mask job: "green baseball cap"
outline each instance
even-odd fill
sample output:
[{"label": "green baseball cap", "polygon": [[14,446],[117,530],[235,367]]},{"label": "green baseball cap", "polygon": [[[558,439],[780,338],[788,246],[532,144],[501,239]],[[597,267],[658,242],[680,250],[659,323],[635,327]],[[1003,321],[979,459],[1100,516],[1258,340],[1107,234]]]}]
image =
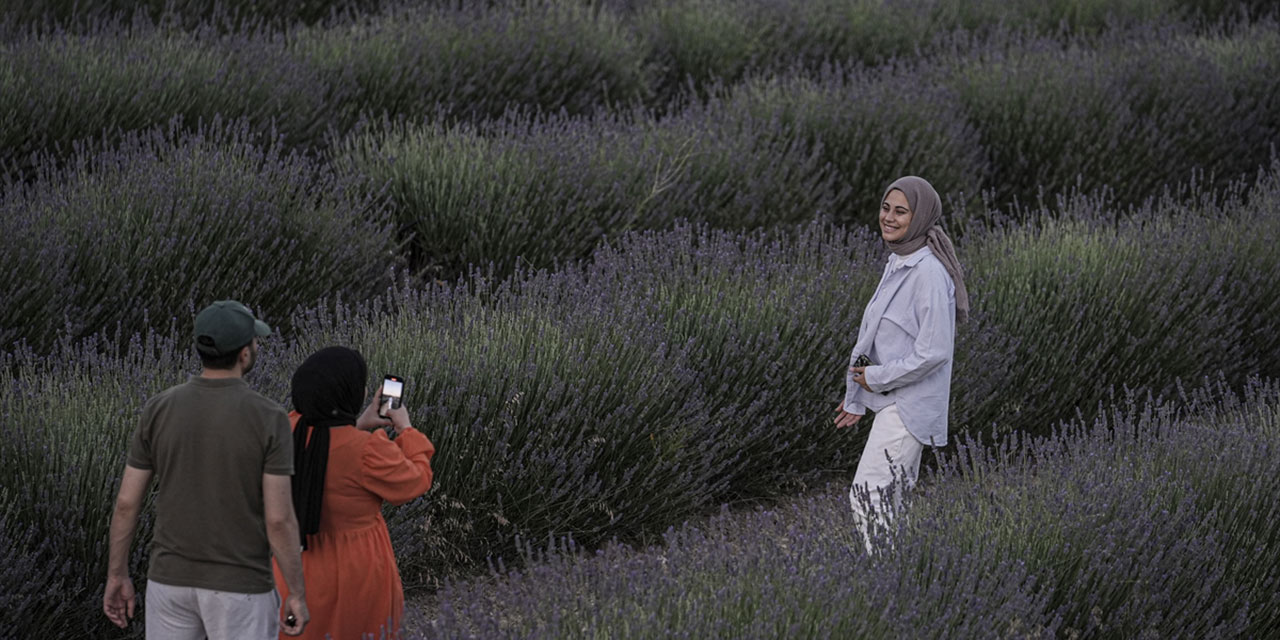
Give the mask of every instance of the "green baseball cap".
[{"label": "green baseball cap", "polygon": [[252,313],[245,305],[233,300],[224,300],[212,303],[198,314],[195,319],[195,337],[197,350],[207,355],[214,356],[224,355],[237,351],[251,343],[255,336],[266,336],[271,334],[271,327],[254,317]]}]

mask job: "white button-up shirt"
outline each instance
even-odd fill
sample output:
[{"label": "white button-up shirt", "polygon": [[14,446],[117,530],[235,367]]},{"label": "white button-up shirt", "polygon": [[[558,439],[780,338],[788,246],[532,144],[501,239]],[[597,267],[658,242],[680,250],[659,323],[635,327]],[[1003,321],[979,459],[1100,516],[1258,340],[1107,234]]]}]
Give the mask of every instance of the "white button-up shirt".
[{"label": "white button-up shirt", "polygon": [[955,289],[950,274],[927,246],[907,256],[892,255],[876,291],[864,311],[857,341],[850,356],[850,367],[860,354],[866,354],[874,364],[866,368],[865,379],[872,392],[867,391],[854,381],[852,373],[846,375],[845,411],[855,414],[865,414],[866,410],[879,411],[895,403],[908,431],[920,442],[937,446],[946,445],[951,373],[953,364],[955,325]]}]

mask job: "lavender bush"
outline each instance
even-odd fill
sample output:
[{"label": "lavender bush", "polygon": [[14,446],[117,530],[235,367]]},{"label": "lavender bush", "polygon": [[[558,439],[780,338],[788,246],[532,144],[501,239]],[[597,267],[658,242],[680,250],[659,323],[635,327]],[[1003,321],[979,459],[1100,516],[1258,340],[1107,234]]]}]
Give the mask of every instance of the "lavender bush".
[{"label": "lavender bush", "polygon": [[[795,492],[851,467],[865,435],[828,428],[859,313],[879,274],[879,242],[861,225],[886,179],[921,172],[966,206],[983,189],[1001,206],[1073,188],[1105,194],[1028,208],[1015,225],[985,225],[1004,216],[979,210],[960,245],[976,307],[959,337],[952,424],[961,434],[1045,433],[1073,412],[1110,421],[950,458],[884,556],[854,556],[842,498],[705,532],[674,531],[662,558],[607,548],[603,567],[558,557],[562,575],[511,587],[543,591],[495,622],[483,597],[469,610],[450,603],[432,633],[665,633],[667,624],[699,636],[896,635],[1264,635],[1273,625],[1275,388],[1241,404],[1196,404],[1223,424],[1125,408],[1110,417],[1097,401],[1116,385],[1166,392],[1210,374],[1237,388],[1250,375],[1280,376],[1276,240],[1280,167],[1248,189],[1220,190],[1267,159],[1280,131],[1279,36],[1268,18],[1217,28],[1149,20],[1139,3],[963,3],[739,3],[735,14],[711,3],[486,3],[482,8],[410,7],[282,28],[318,4],[280,3],[281,23],[206,23],[193,2],[187,15],[27,28],[19,15],[0,25],[0,165],[11,170],[0,192],[0,534],[2,627],[20,636],[118,636],[98,614],[108,518],[127,441],[144,399],[196,369],[185,336],[193,307],[213,297],[242,297],[285,331],[266,347],[252,384],[284,402],[290,371],[316,348],[339,342],[362,349],[373,367],[408,376],[414,421],[439,444],[437,488],[388,516],[406,580],[415,587],[519,555],[519,541],[569,535],[591,548],[612,537],[638,542],[719,502]],[[1185,200],[1143,201],[1199,169],[1215,172]],[[1228,2],[1189,0],[1161,6],[1213,20],[1236,11]],[[390,278],[405,256],[428,277],[469,272],[457,285]],[[307,153],[329,127],[336,133],[335,170]],[[141,577],[150,524],[144,520],[131,563]],[[816,216],[853,224],[792,226]],[[889,23],[919,38],[884,39]],[[656,113],[620,108],[644,100]]]},{"label": "lavender bush", "polygon": [[[1167,182],[1183,180],[1195,169],[1212,169],[1218,187],[1266,162],[1278,135],[1275,19],[1236,22],[1214,29],[1145,24],[1084,38],[1070,34],[1030,38],[1010,27],[974,41],[947,3],[887,7],[872,3],[815,3],[795,12],[775,3],[746,2],[747,11],[727,20],[682,16],[729,10],[715,3],[662,3],[631,11],[559,0],[545,3],[458,8],[410,7],[275,30],[260,26],[224,33],[208,25],[190,31],[138,21],[97,23],[84,34],[52,29],[4,29],[0,70],[0,127],[0,165],[32,172],[38,151],[66,158],[75,139],[118,139],[120,132],[160,124],[179,114],[192,125],[215,116],[247,118],[257,131],[276,129],[290,146],[324,145],[328,129],[342,133],[382,113],[445,128],[525,111],[635,120],[635,127],[661,129],[700,110],[731,122],[750,122],[743,134],[762,135],[756,118],[776,118],[775,136],[817,152],[817,141],[856,194],[882,170],[867,162],[885,153],[923,173],[934,170],[946,190],[972,194],[989,189],[1002,201],[1034,202],[1040,194],[1107,185],[1138,201]],[[905,53],[871,59],[882,67],[871,72],[850,55],[807,28],[883,32],[880,11],[904,12],[884,18],[933,43],[935,54]],[[655,79],[671,46],[764,47],[778,47],[774,62],[712,62],[691,54],[705,74],[695,79],[696,93],[711,100],[667,102],[685,86]],[[646,101],[663,116],[616,116],[620,107]],[[775,147],[745,152],[740,141],[727,153],[734,159],[783,152]],[[646,25],[651,18],[676,30],[661,38]],[[758,24],[770,27],[748,39],[732,30],[740,23],[751,34]],[[890,153],[886,144],[911,146],[910,153]],[[1049,7],[1072,14],[1073,2]],[[904,101],[907,86],[925,88]],[[1074,125],[1083,119],[1095,124],[1085,131]]]},{"label": "lavender bush", "polygon": [[[977,194],[986,192],[993,201],[1033,203],[1047,194],[1110,189],[1115,207],[1137,204],[1164,186],[1209,169],[1208,186],[1218,190],[1267,162],[1278,128],[1270,108],[1280,103],[1280,87],[1272,70],[1275,37],[1241,35],[1158,44],[1148,40],[1125,45],[1122,64],[1113,69],[1099,51],[1020,53],[1014,64],[994,59],[968,63],[954,90],[937,82],[952,66],[886,67],[875,72],[830,68],[821,73],[752,80],[714,93],[713,98],[656,119],[634,114],[588,118],[513,117],[482,125],[381,125],[344,140],[336,160],[346,173],[365,177],[371,186],[387,185],[402,228],[417,235],[413,263],[453,274],[490,261],[504,274],[518,264],[539,267],[586,256],[601,239],[635,228],[665,228],[678,218],[704,221],[727,228],[766,226],[818,215],[848,223],[873,209],[887,176],[914,173],[928,176],[959,209],[973,211]],[[1096,122],[1102,130],[1078,127],[1080,121]]]},{"label": "lavender bush", "polygon": [[1280,84],[1274,81],[1280,70],[1280,32],[1276,28],[1276,20],[1259,20],[1252,26],[1240,28],[1235,37],[1225,38],[1209,35],[1186,39],[1187,45],[1215,69],[1221,72],[1227,84],[1233,88],[1229,99],[1249,102],[1255,105],[1259,122],[1255,134],[1260,142],[1280,138]]},{"label": "lavender bush", "polygon": [[292,145],[308,142],[322,131],[325,90],[324,80],[286,55],[281,39],[268,33],[216,34],[207,29],[187,32],[138,21],[100,23],[86,35],[63,31],[25,32],[11,40],[0,40],[0,170],[35,171],[45,153],[65,158],[74,154],[73,143],[86,138],[104,138],[110,142],[120,141],[122,133],[166,124],[178,116],[192,128],[220,116],[225,119],[245,118],[259,131],[276,130]]},{"label": "lavender bush", "polygon": [[[1218,188],[1270,161],[1274,121],[1268,112],[1277,92],[1276,62],[1273,32],[1259,44],[1252,43],[1253,31],[1210,40],[1182,38],[1154,29],[1143,34],[1123,34],[1118,41],[1084,49],[1047,40],[1018,47],[1003,47],[956,66],[947,80],[955,88],[993,163],[990,187],[1001,202],[1035,203],[1042,194],[1063,193],[1077,187],[1090,192],[1108,184],[1128,203],[1136,203],[1166,185],[1186,180],[1197,167],[1211,172]],[[1254,64],[1245,65],[1236,51],[1247,51]],[[1254,79],[1242,80],[1242,72]]]},{"label": "lavender bush", "polygon": [[482,127],[385,125],[347,139],[334,163],[350,176],[363,177],[371,188],[385,185],[401,229],[415,234],[413,264],[445,274],[463,273],[469,265],[491,265],[504,275],[518,266],[542,268],[563,260],[586,258],[601,241],[632,229],[668,228],[679,219],[696,220],[732,229],[803,221],[832,208],[845,191],[820,155],[803,142],[767,135],[763,120],[730,129],[699,115],[681,115],[654,122],[626,117],[568,118],[507,118]]},{"label": "lavender bush", "polygon": [[[196,369],[193,349],[175,349],[174,342],[154,336],[119,345],[90,340],[75,345],[64,341],[52,356],[38,356],[27,350],[0,355],[0,469],[0,513],[7,514],[2,543],[11,562],[4,572],[4,628],[15,637],[109,637],[113,628],[100,613],[107,556],[108,526],[129,440],[144,400]],[[131,561],[134,577],[144,577],[151,520],[149,505],[143,512]],[[142,624],[136,622],[132,631],[141,637]]]},{"label": "lavender bush", "polygon": [[890,65],[874,71],[833,66],[811,75],[802,71],[783,76],[756,78],[727,89],[704,105],[689,107],[690,116],[744,131],[751,135],[803,142],[836,170],[839,183],[848,187],[844,198],[825,214],[842,223],[864,223],[877,208],[888,176],[923,175],[941,192],[958,199],[973,198],[989,181],[992,171],[979,140],[979,132],[963,117],[963,110],[954,93],[932,80],[934,73],[925,69]]},{"label": "lavender bush", "polygon": [[[991,65],[960,78],[980,92],[998,90],[1004,74],[1043,94],[1072,88],[1095,62],[1082,55],[1068,56],[1066,89],[1037,78],[1036,64],[1054,65],[1018,34],[1028,29],[1091,49],[1098,38],[1080,39],[1110,15],[1121,28],[1102,31],[1101,41],[1146,39],[1163,24],[1155,40],[1212,34],[1201,22],[1165,24],[1152,15],[1229,15],[1227,7],[1127,3],[1119,7],[1089,2],[958,3],[943,1],[900,4],[828,2],[782,3],[751,0],[729,5],[701,1],[657,2],[630,9],[568,0],[453,6],[449,3],[372,6],[311,26],[247,19],[231,30],[203,18],[187,30],[174,20],[152,21],[144,16],[90,21],[78,29],[0,25],[1,56],[0,112],[12,114],[0,135],[7,164],[26,163],[34,151],[68,149],[73,140],[162,123],[179,114],[191,122],[214,116],[247,117],[264,129],[272,119],[293,145],[317,144],[328,126],[344,132],[362,118],[384,113],[421,117],[484,119],[500,116],[510,108],[577,114],[603,113],[638,101],[667,112],[670,99],[691,87],[698,96],[755,73],[775,74],[798,66],[812,74],[828,63],[853,68],[896,60],[942,64],[987,48],[1014,59],[1028,58],[1029,70]],[[1152,78],[1174,94],[1165,99],[1176,106],[1170,126],[1179,127],[1185,111],[1243,108],[1223,105],[1183,107],[1176,101],[1213,91],[1215,80],[1201,68],[1179,68],[1179,50],[1149,55],[1163,65]],[[1125,82],[1142,80],[1141,68],[1115,71],[1075,101],[1141,99],[1124,91]],[[997,100],[986,124],[1007,127],[998,110],[1018,107]],[[1033,140],[1047,132],[1007,131],[1012,139]],[[1255,19],[1256,32],[1274,31],[1271,20]],[[1162,113],[1146,104],[1133,117]],[[284,2],[281,15],[294,10]]]},{"label": "lavender bush", "polygon": [[317,316],[302,325],[298,347],[288,358],[298,361],[314,348],[333,343],[350,344],[366,355],[373,370],[391,370],[407,377],[414,424],[432,438],[440,452],[432,464],[437,476],[432,494],[394,513],[390,523],[400,552],[402,572],[420,579],[435,578],[490,556],[510,555],[514,535],[533,529],[544,532],[569,530],[592,540],[643,529],[705,506],[716,493],[711,474],[724,464],[724,455],[705,455],[699,436],[705,429],[705,402],[695,374],[684,360],[685,345],[667,342],[654,324],[627,320],[624,306],[600,305],[572,293],[583,282],[572,274],[558,274],[468,296],[465,291],[397,292],[393,309],[353,309],[336,318]]},{"label": "lavender bush", "polygon": [[329,81],[345,90],[335,111],[339,122],[353,123],[362,113],[451,116],[481,119],[500,116],[512,105],[550,112],[593,113],[608,105],[642,100],[650,88],[640,51],[634,39],[611,12],[594,10],[569,0],[552,0],[497,8],[465,5],[461,8],[412,7],[296,33],[290,48]]},{"label": "lavender bush", "polygon": [[77,0],[28,0],[23,2],[6,4],[0,11],[0,17],[20,22],[41,24],[51,22],[68,28],[98,20],[136,16],[158,21],[170,21],[186,25],[196,25],[209,22],[221,23],[230,28],[261,24],[265,21],[274,26],[286,26],[297,22],[312,23],[351,11],[376,11],[387,3],[383,0],[282,0],[266,3],[249,0],[100,0],[90,3]]},{"label": "lavender bush", "polygon": [[1030,1],[917,0],[904,2],[882,2],[870,0],[824,0],[796,2],[765,0],[710,1],[706,0],[661,0],[633,3],[630,20],[650,50],[648,56],[661,73],[657,93],[666,96],[690,89],[696,93],[708,83],[739,80],[754,72],[775,72],[798,63],[813,70],[828,62],[875,66],[894,60],[944,57],[973,44],[989,41],[999,42],[1016,33],[1072,38],[1144,29],[1156,24],[1192,31],[1217,21],[1251,15],[1256,18],[1269,8],[1262,2],[1200,2],[1196,0],[1097,2],[1084,0]]},{"label": "lavender bush", "polygon": [[950,473],[971,480],[970,486],[941,484],[909,528],[932,539],[980,540],[989,557],[1021,561],[1038,578],[1039,589],[1050,594],[1048,613],[1061,621],[1064,632],[1089,636],[1244,637],[1263,635],[1276,625],[1277,575],[1271,558],[1276,531],[1275,454],[1280,386],[1253,381],[1239,399],[1218,383],[1183,398],[1186,410],[1131,396],[1108,409],[1090,429],[1076,423],[1044,439],[1012,441],[995,450],[967,445]]},{"label": "lavender bush", "polygon": [[[516,540],[569,534],[591,547],[614,536],[637,541],[721,501],[795,491],[852,466],[866,432],[834,431],[828,424],[843,385],[843,365],[863,305],[879,274],[880,249],[871,231],[813,224],[794,230],[731,232],[688,227],[630,235],[598,251],[591,262],[492,282],[479,272],[453,286],[400,284],[369,305],[324,305],[293,315],[292,332],[268,344],[251,384],[283,402],[292,369],[319,346],[349,344],[365,353],[373,369],[406,375],[413,422],[438,443],[438,486],[427,496],[388,515],[402,568],[410,585],[428,584],[493,558],[516,558]],[[1113,227],[1066,222],[995,230],[962,246],[975,298],[974,322],[961,327],[952,418],[957,433],[1014,430],[1035,433],[1077,411],[1089,412],[1107,387],[1122,385],[1160,389],[1216,371],[1233,386],[1255,373],[1274,373],[1276,353],[1274,222],[1280,191],[1273,172],[1222,210],[1198,211],[1196,201],[1136,212]],[[59,342],[46,357],[23,350],[0,365],[0,416],[13,436],[0,440],[7,477],[3,513],[51,532],[75,524],[53,557],[77,557],[77,575],[101,575],[107,513],[127,438],[143,399],[195,369],[186,340],[153,337],[113,347],[119,341]],[[987,573],[964,574],[964,554],[952,558],[963,589],[978,589]],[[69,602],[90,602],[92,587],[61,584]],[[1007,594],[1007,608],[1043,600],[1037,592]],[[20,557],[45,553],[27,537],[15,534]],[[1209,322],[1230,337],[1203,331],[1197,321]]]},{"label": "lavender bush", "polygon": [[255,136],[245,123],[215,123],[186,134],[180,124],[126,136],[119,148],[105,151],[83,147],[64,169],[45,159],[36,182],[26,184],[9,178],[0,197],[0,293],[6,303],[0,313],[0,345],[23,341],[38,349],[47,348],[58,335],[74,338],[109,331],[127,337],[151,327],[161,328],[211,300],[232,297],[255,301],[256,310],[274,321],[285,320],[293,307],[336,295],[365,300],[390,281],[390,271],[399,263],[398,244],[383,211],[312,160],[285,152],[278,143]]},{"label": "lavender bush", "polygon": [[1062,202],[1059,217],[1034,227],[1011,227],[977,238],[964,253],[967,268],[974,276],[974,305],[987,315],[995,333],[1012,339],[1014,363],[999,392],[991,396],[958,395],[955,402],[974,418],[974,426],[1011,422],[1047,424],[1062,417],[1062,407],[1080,407],[1085,411],[1109,386],[1144,386],[1159,390],[1169,389],[1178,379],[1194,380],[1220,372],[1237,386],[1249,375],[1279,376],[1280,335],[1269,326],[1280,310],[1274,275],[1280,272],[1280,258],[1272,248],[1279,231],[1280,174],[1274,166],[1250,190],[1196,204],[1157,203],[1120,215],[1104,201],[1080,199]]},{"label": "lavender bush", "polygon": [[876,553],[866,553],[857,537],[843,487],[775,509],[720,516],[705,526],[669,530],[662,545],[638,552],[616,544],[586,555],[569,542],[525,551],[534,561],[526,569],[499,573],[498,579],[450,585],[441,593],[434,618],[410,616],[412,637],[436,638],[737,637],[904,637],[941,638],[1040,637],[1135,637],[1192,638],[1266,635],[1277,623],[1278,558],[1272,541],[1280,534],[1276,448],[1280,446],[1280,384],[1251,385],[1244,398],[1199,393],[1186,404],[1121,402],[1090,427],[1078,421],[1043,439],[1011,438],[991,448],[965,443],[912,498],[907,516],[879,540]]}]

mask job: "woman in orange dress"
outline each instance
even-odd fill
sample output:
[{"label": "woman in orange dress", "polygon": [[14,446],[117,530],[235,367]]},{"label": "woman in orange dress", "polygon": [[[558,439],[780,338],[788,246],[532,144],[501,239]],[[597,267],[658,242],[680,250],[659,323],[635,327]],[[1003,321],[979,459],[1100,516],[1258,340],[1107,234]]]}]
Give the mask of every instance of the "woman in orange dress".
[{"label": "woman in orange dress", "polygon": [[[367,366],[358,352],[342,347],[327,347],[310,356],[295,372],[292,381],[295,474],[293,478],[293,499],[302,536],[305,597],[312,616],[301,637],[340,640],[398,637],[403,604],[402,585],[382,509],[384,501],[400,505],[425,493],[432,483],[431,459],[435,448],[425,435],[411,427],[404,405],[389,411],[390,421],[377,416],[378,397],[361,412],[366,395]],[[283,599],[288,597],[288,589],[277,566],[275,573],[277,587]],[[382,427],[393,426],[396,438],[390,440]]]}]

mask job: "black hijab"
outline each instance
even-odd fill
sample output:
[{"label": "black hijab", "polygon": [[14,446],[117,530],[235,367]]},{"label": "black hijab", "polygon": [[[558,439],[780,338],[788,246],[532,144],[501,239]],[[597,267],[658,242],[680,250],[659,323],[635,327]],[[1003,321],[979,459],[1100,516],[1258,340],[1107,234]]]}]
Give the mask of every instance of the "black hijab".
[{"label": "black hijab", "polygon": [[294,475],[292,479],[292,492],[303,548],[307,547],[307,535],[318,532],[329,450],[329,427],[354,425],[364,403],[367,366],[359,352],[343,347],[334,346],[322,349],[305,360],[294,373],[291,383],[293,406],[301,415],[294,431]]}]

